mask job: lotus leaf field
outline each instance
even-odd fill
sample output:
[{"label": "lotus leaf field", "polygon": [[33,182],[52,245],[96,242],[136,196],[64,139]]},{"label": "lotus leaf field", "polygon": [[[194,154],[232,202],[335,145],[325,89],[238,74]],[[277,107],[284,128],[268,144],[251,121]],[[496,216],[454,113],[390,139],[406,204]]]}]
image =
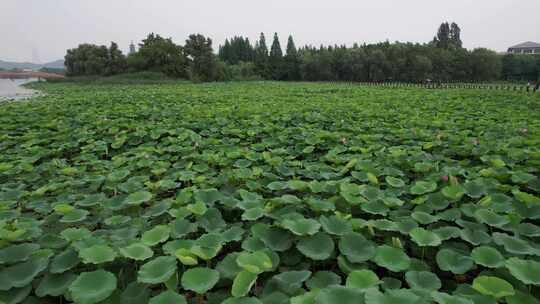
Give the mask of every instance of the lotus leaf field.
[{"label": "lotus leaf field", "polygon": [[170,82],[161,84],[106,84],[44,83],[32,85],[48,94],[26,102],[0,104],[0,303],[78,303],[180,304],[185,303],[263,304],[425,304],[529,304],[540,303],[540,95],[509,91],[457,90],[431,90],[412,88],[381,88],[342,84],[252,82],[248,83],[195,84]]}]

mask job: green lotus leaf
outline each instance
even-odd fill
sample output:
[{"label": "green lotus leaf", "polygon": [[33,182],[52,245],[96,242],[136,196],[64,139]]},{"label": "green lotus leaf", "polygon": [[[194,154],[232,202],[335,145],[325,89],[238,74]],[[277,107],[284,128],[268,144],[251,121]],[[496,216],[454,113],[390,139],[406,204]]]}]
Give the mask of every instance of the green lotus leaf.
[{"label": "green lotus leaf", "polygon": [[0,303],[5,304],[16,304],[20,303],[29,304],[40,304],[39,300],[28,296],[32,290],[32,285],[30,285],[20,288],[13,288],[7,291],[0,291]]},{"label": "green lotus leaf", "polygon": [[446,227],[441,227],[433,230],[433,232],[437,234],[442,241],[448,240],[453,238],[457,238],[461,236],[461,231],[459,228],[451,226],[444,226]]},{"label": "green lotus leaf", "polygon": [[175,273],[177,269],[176,258],[169,256],[160,256],[146,263],[142,266],[138,272],[138,276],[137,281],[143,283],[153,284],[157,284],[165,282]]},{"label": "green lotus leaf", "polygon": [[187,304],[185,297],[171,290],[167,290],[154,297],[150,298],[149,304]]},{"label": "green lotus leaf", "polygon": [[[279,252],[285,251],[291,248],[292,244],[292,235],[286,230],[274,227],[261,226],[257,224],[252,227],[253,234],[257,237],[270,249]],[[258,226],[260,228],[254,228]]]},{"label": "green lotus leaf", "polygon": [[466,182],[463,186],[467,195],[473,198],[479,198],[486,194],[487,193],[487,189],[484,183],[483,183],[478,180],[473,180],[475,181],[470,181]]},{"label": "green lotus leaf", "polygon": [[[25,286],[31,283],[34,278],[47,268],[49,261],[48,257],[31,257],[28,261],[13,265],[5,268],[0,271],[0,277],[3,279],[0,279],[0,290],[8,290],[14,287],[20,288]],[[4,283],[4,278],[8,280],[8,281]]]},{"label": "green lotus leaf", "polygon": [[514,295],[505,297],[505,300],[507,304],[521,304],[525,303],[530,304],[540,304],[540,300],[533,296],[534,295],[524,293],[518,290],[515,290],[515,294]]},{"label": "green lotus leaf", "polygon": [[231,291],[231,294],[235,297],[240,297],[244,296],[249,293],[252,287],[255,283],[258,275],[245,270],[239,272],[234,279]]},{"label": "green lotus leaf", "polygon": [[405,275],[405,279],[408,284],[412,289],[431,290],[437,290],[441,288],[442,284],[439,278],[434,273],[426,271],[408,271]]},{"label": "green lotus leaf", "polygon": [[104,223],[109,226],[119,226],[128,223],[132,218],[128,216],[118,215],[114,216],[112,216],[106,219],[105,219]]},{"label": "green lotus leaf", "polygon": [[466,298],[439,292],[435,291],[434,290],[431,294],[432,299],[437,303],[440,304],[476,304],[471,300]]},{"label": "green lotus leaf", "polygon": [[432,215],[426,212],[416,211],[411,214],[411,216],[412,218],[419,223],[425,225],[433,223],[437,221],[438,221],[438,217]]},{"label": "green lotus leaf", "polygon": [[527,205],[529,205],[540,204],[540,198],[532,194],[524,192],[522,192],[518,190],[512,190],[512,193],[517,200],[526,204]]},{"label": "green lotus leaf", "polygon": [[53,209],[55,212],[62,215],[74,210],[75,208],[75,207],[69,204],[61,203],[56,205],[55,205]]},{"label": "green lotus leaf", "polygon": [[505,261],[505,266],[510,272],[513,276],[525,284],[540,285],[540,262],[535,261],[531,260],[524,260],[514,257],[513,257]]},{"label": "green lotus leaf", "polygon": [[441,190],[442,194],[447,198],[452,201],[457,201],[461,199],[465,193],[466,191],[464,187],[460,185],[452,185],[446,187]]},{"label": "green lotus leaf", "polygon": [[378,220],[371,220],[368,222],[368,226],[371,226],[379,230],[388,231],[400,231],[400,228],[399,228],[397,223],[389,220],[384,219],[380,219]]},{"label": "green lotus leaf", "polygon": [[382,202],[378,200],[374,200],[366,203],[361,204],[361,209],[365,212],[370,214],[379,215],[385,216],[389,211],[389,208]]},{"label": "green lotus leaf", "polygon": [[236,262],[236,260],[239,254],[238,252],[234,252],[229,254],[223,259],[219,262],[218,263],[215,269],[219,271],[220,273],[220,277],[222,278],[231,279],[231,280],[235,278],[237,274],[243,270]]},{"label": "green lotus leaf", "polygon": [[386,183],[387,183],[391,186],[395,188],[401,188],[405,186],[405,182],[402,180],[401,179],[390,176],[386,176],[385,179]]},{"label": "green lotus leaf", "polygon": [[39,244],[29,243],[22,243],[24,244],[12,245],[7,247],[0,250],[0,264],[10,264],[14,263],[28,260],[28,259],[32,253],[40,248]]},{"label": "green lotus leaf", "polygon": [[250,208],[252,209],[245,210],[241,218],[245,221],[254,221],[258,219],[259,219],[265,215],[265,210],[261,208]]},{"label": "green lotus leaf", "polygon": [[176,250],[174,254],[183,265],[193,266],[198,264],[198,257],[188,249],[183,248],[179,248],[181,249]]},{"label": "green lotus leaf", "polygon": [[300,291],[304,282],[311,276],[311,272],[304,270],[302,271],[285,271],[278,274],[274,276],[271,280],[272,284],[275,284],[276,289],[287,294],[294,294]]},{"label": "green lotus leaf", "polygon": [[362,291],[357,289],[334,285],[323,289],[316,295],[315,300],[315,304],[337,304],[335,303],[344,304],[364,304]]},{"label": "green lotus leaf", "polygon": [[115,251],[110,247],[106,245],[94,245],[87,248],[82,249],[79,253],[79,255],[84,263],[89,264],[89,263],[94,264],[99,264],[114,261],[117,255]]},{"label": "green lotus leaf", "polygon": [[474,264],[471,258],[468,256],[463,255],[451,249],[443,249],[439,250],[436,256],[436,261],[440,269],[445,271],[449,271],[455,274],[463,274],[473,268]]},{"label": "green lotus leaf", "polygon": [[150,192],[146,191],[140,191],[129,194],[126,198],[125,197],[124,203],[128,205],[140,205],[149,201],[153,198],[153,196]]},{"label": "green lotus leaf", "polygon": [[86,196],[83,200],[77,202],[76,205],[83,207],[89,207],[94,206],[99,204],[103,204],[106,200],[107,199],[106,195],[102,193],[97,193],[99,194],[94,194]]},{"label": "green lotus leaf", "polygon": [[307,281],[306,282],[306,286],[311,290],[317,290],[325,288],[332,285],[337,285],[341,284],[341,277],[335,273],[330,271],[318,271]]},{"label": "green lotus leaf", "polygon": [[504,262],[505,262],[504,258],[500,252],[496,249],[492,247],[486,246],[482,246],[472,249],[471,256],[475,263],[486,267],[493,268],[498,268],[504,266]]},{"label": "green lotus leaf", "polygon": [[153,252],[151,248],[141,243],[134,243],[130,245],[119,249],[120,253],[125,257],[135,260],[141,260],[139,261],[145,260],[152,257],[154,253]]},{"label": "green lotus leaf", "polygon": [[50,267],[50,273],[62,273],[73,268],[78,265],[81,261],[78,254],[75,250],[71,249],[67,249],[55,256],[51,262]]},{"label": "green lotus leaf", "polygon": [[208,211],[208,207],[207,206],[204,202],[200,201],[199,202],[195,202],[197,203],[187,205],[186,208],[188,210],[192,213],[198,215],[203,215]]},{"label": "green lotus leaf", "polygon": [[268,255],[263,251],[257,251],[252,253],[244,252],[240,253],[236,260],[237,264],[242,268],[246,270],[255,274],[259,274],[266,271],[272,269],[273,265],[272,261]]},{"label": "green lotus leaf", "polygon": [[306,182],[298,180],[290,180],[292,181],[288,181],[287,185],[288,189],[295,191],[302,191],[307,189],[309,184]]},{"label": "green lotus leaf", "polygon": [[297,245],[297,249],[303,254],[308,257],[314,260],[325,260],[329,258],[332,254],[334,250],[334,243],[331,237],[324,233],[321,232],[311,236],[301,239]]},{"label": "green lotus leaf", "polygon": [[204,294],[215,286],[219,279],[219,272],[215,270],[208,268],[201,267],[197,267],[188,270],[183,274],[181,279],[181,283],[184,289],[190,290],[195,292],[199,294]]},{"label": "green lotus leaf", "polygon": [[35,291],[37,296],[42,297],[49,295],[55,297],[63,295],[68,289],[71,284],[77,277],[75,274],[67,273],[61,274],[46,274],[39,284]]},{"label": "green lotus leaf", "polygon": [[403,250],[385,245],[376,248],[375,255],[373,261],[378,265],[385,268],[389,269],[390,271],[397,272],[403,271],[408,269],[411,263],[410,259]]},{"label": "green lotus leaf", "polygon": [[195,193],[195,197],[196,201],[205,203],[206,205],[211,206],[216,202],[222,200],[224,197],[218,190],[214,189],[203,189],[205,190],[200,190]]},{"label": "green lotus leaf", "polygon": [[419,227],[412,229],[409,233],[413,241],[417,244],[422,247],[429,246],[435,247],[440,245],[442,242],[439,236],[435,233],[424,229]]},{"label": "green lotus leaf", "polygon": [[80,304],[92,304],[100,302],[107,298],[116,290],[117,284],[117,278],[111,273],[101,269],[91,272],[83,272],[75,279],[69,287],[69,291],[75,303]]},{"label": "green lotus leaf", "polygon": [[281,190],[286,189],[288,185],[286,182],[275,181],[270,183],[267,186],[267,188],[273,191]]},{"label": "green lotus leaf", "polygon": [[197,224],[193,223],[186,219],[177,219],[171,223],[171,236],[174,238],[181,238],[186,235],[194,232],[197,231]]},{"label": "green lotus leaf", "polygon": [[365,269],[366,270],[356,270],[351,272],[347,277],[346,282],[346,286],[352,288],[363,290],[376,286],[381,282],[378,277],[373,271]]},{"label": "green lotus leaf", "polygon": [[348,260],[354,263],[361,263],[366,261],[372,258],[375,254],[375,248],[372,242],[365,239],[362,234],[352,232],[354,233],[349,233],[341,237],[338,246],[341,253],[346,256]]},{"label": "green lotus leaf", "polygon": [[509,218],[505,216],[501,216],[487,209],[478,209],[474,214],[475,218],[477,218],[480,222],[488,225],[497,227],[501,227],[509,223],[510,222]]},{"label": "green lotus leaf", "polygon": [[384,294],[376,290],[372,290],[366,293],[365,298],[365,304],[394,304],[398,303],[407,304],[411,304],[418,303],[420,297],[413,292],[409,290],[403,289],[389,289]]},{"label": "green lotus leaf", "polygon": [[518,230],[519,234],[530,237],[540,237],[540,226],[535,225],[530,223],[520,223],[518,227]]},{"label": "green lotus leaf", "polygon": [[476,246],[480,245],[481,244],[487,244],[491,242],[491,238],[489,234],[487,232],[480,230],[476,229],[472,229],[466,228],[467,229],[462,229],[460,232],[460,238]]},{"label": "green lotus leaf", "polygon": [[117,302],[124,303],[147,304],[150,296],[150,290],[146,284],[139,283],[135,281],[130,283],[129,283],[119,295],[119,299],[115,302],[114,301],[117,297],[114,295],[118,294],[118,290],[110,297],[108,298],[106,302],[119,303]]},{"label": "green lotus leaf", "polygon": [[535,175],[524,172],[516,172],[512,174],[511,178],[512,182],[520,184],[526,184],[533,180],[535,180],[537,177]]},{"label": "green lotus leaf", "polygon": [[198,257],[202,259],[207,261],[215,257],[220,251],[222,247],[223,238],[221,234],[215,233],[209,233],[203,235],[196,240],[189,250]]},{"label": "green lotus leaf", "polygon": [[62,237],[66,240],[71,242],[78,241],[91,237],[91,233],[88,229],[84,228],[67,228],[60,233]]},{"label": "green lotus leaf", "polygon": [[433,182],[422,181],[418,181],[410,188],[410,193],[414,195],[421,195],[433,192],[437,189],[437,184]]},{"label": "green lotus leaf", "polygon": [[[119,295],[120,296],[115,296],[118,294],[118,290],[110,297],[108,298],[106,302],[118,303],[118,302],[123,303],[147,304],[150,296],[150,290],[146,284],[139,283],[135,281],[130,283],[129,283]],[[115,302],[113,301],[118,297],[119,299]]]},{"label": "green lotus leaf", "polygon": [[130,173],[130,171],[126,169],[122,170],[115,170],[115,171],[110,173],[107,177],[107,179],[111,181],[116,182],[120,181],[127,177]]},{"label": "green lotus leaf", "polygon": [[321,225],[318,221],[311,219],[307,219],[304,218],[300,219],[291,220],[287,219],[282,222],[283,227],[289,230],[293,233],[300,236],[310,235],[314,235],[320,230]]},{"label": "green lotus leaf", "polygon": [[290,304],[313,304],[315,303],[315,299],[318,293],[318,291],[312,291],[290,298]]},{"label": "green lotus leaf", "polygon": [[162,243],[169,239],[170,233],[170,227],[165,225],[158,225],[148,231],[144,232],[141,238],[141,240],[144,245],[151,246],[158,245],[156,244]]},{"label": "green lotus leaf", "polygon": [[398,198],[394,197],[385,197],[383,200],[384,204],[389,207],[391,208],[395,208],[403,206],[405,203],[404,201]]},{"label": "green lotus leaf", "polygon": [[227,299],[220,304],[263,304],[263,302],[262,302],[256,298],[242,297],[240,298],[231,298]]},{"label": "green lotus leaf", "polygon": [[514,295],[515,293],[514,289],[512,285],[506,281],[497,277],[489,276],[481,276],[474,279],[472,286],[475,290],[484,295],[492,296],[496,299]]},{"label": "green lotus leaf", "polygon": [[80,209],[75,209],[71,211],[63,215],[63,216],[59,221],[62,223],[74,223],[82,221],[86,219],[89,213],[89,211]]},{"label": "green lotus leaf", "polygon": [[330,234],[337,235],[344,235],[348,233],[352,232],[352,226],[348,221],[337,216],[333,216],[327,217],[323,215],[319,219],[320,224],[321,224],[324,231]]},{"label": "green lotus leaf", "polygon": [[525,255],[529,254],[532,255],[536,254],[536,250],[526,241],[517,237],[510,236],[505,234],[495,232],[497,233],[493,233],[493,238],[494,242],[498,245],[504,246],[504,249],[508,252],[514,254]]}]

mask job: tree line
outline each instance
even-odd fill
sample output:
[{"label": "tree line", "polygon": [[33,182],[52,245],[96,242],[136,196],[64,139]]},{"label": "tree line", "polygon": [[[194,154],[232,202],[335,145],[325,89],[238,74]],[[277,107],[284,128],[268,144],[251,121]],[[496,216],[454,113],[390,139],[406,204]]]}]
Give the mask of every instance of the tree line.
[{"label": "tree line", "polygon": [[129,72],[154,71],[163,73],[171,77],[201,81],[216,81],[257,79],[303,81],[351,81],[374,82],[389,81],[412,82],[438,81],[442,82],[461,81],[527,80],[536,81],[540,75],[540,56],[530,55],[500,55],[493,51],[483,48],[468,50],[462,47],[461,28],[455,23],[443,22],[439,28],[433,40],[428,43],[419,43],[385,42],[374,44],[355,44],[351,47],[343,45],[335,45],[314,47],[309,45],[297,48],[292,36],[288,37],[284,53],[278,34],[274,34],[270,47],[263,32],[253,45],[248,38],[237,36],[226,40],[215,55],[211,39],[199,34],[190,35],[183,45],[178,45],[169,38],[165,38],[153,33],[149,34],[139,45],[138,51],[125,56],[113,41],[109,47],[85,44],[67,51],[65,58],[67,74],[71,76],[92,75],[113,75]]}]

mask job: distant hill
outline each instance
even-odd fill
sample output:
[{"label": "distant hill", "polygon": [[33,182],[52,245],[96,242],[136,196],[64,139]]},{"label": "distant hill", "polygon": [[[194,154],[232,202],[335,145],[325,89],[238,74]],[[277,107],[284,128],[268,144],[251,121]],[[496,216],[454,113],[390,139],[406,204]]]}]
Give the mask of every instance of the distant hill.
[{"label": "distant hill", "polygon": [[63,69],[64,67],[64,60],[60,59],[61,60],[58,60],[42,64],[39,64],[27,62],[12,62],[0,60],[0,69],[8,70],[15,69],[27,69],[38,70],[42,68]]}]

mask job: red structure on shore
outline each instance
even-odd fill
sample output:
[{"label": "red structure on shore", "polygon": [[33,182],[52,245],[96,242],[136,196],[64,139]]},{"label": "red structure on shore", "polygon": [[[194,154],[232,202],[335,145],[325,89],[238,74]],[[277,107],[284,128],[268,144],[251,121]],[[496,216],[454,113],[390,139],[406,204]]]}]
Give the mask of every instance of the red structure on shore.
[{"label": "red structure on shore", "polygon": [[0,71],[0,79],[17,79],[38,78],[48,79],[55,78],[65,78],[65,76],[63,75],[51,73],[41,72],[18,72],[4,71]]}]

